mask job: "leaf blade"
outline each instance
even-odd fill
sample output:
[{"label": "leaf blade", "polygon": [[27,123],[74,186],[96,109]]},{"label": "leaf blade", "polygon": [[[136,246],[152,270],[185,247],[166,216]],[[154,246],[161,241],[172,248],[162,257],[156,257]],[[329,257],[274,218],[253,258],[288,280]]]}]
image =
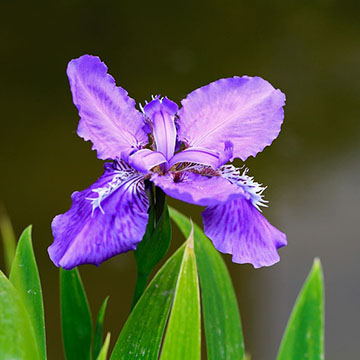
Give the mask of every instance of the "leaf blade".
[{"label": "leaf blade", "polygon": [[324,358],[324,294],[323,275],[320,260],[315,259],[311,270],[298,296],[284,334],[280,347],[277,359],[282,360],[290,359],[295,360],[305,359],[320,360]]},{"label": "leaf blade", "polygon": [[40,359],[34,332],[29,316],[23,303],[21,297],[15,288],[0,270],[0,359],[11,359],[34,360]]},{"label": "leaf blade", "polygon": [[[245,354],[240,315],[238,308],[237,301],[229,273],[221,256],[215,249],[210,241],[196,224],[194,225],[195,252],[200,281],[205,332],[206,337],[207,357],[210,360],[225,359],[244,359]],[[183,233],[186,238],[191,230],[191,224],[189,219],[173,208],[169,208],[171,218],[178,226]]]},{"label": "leaf blade", "polygon": [[136,303],[145,290],[149,277],[153,269],[166,254],[170,245],[171,237],[171,226],[168,208],[166,202],[164,200],[162,211],[157,223],[155,225],[156,213],[158,206],[153,206],[150,211],[148,224],[146,232],[142,241],[138,244],[137,248],[134,252],[137,268],[138,275],[132,306],[133,308]]},{"label": "leaf blade", "polygon": [[[109,347],[110,341],[110,333],[108,333],[106,337],[103,345],[96,359],[99,360],[106,360]],[[94,358],[95,360],[95,357]]]},{"label": "leaf blade", "polygon": [[45,330],[44,311],[42,291],[39,274],[33,249],[31,234],[32,227],[30,226],[25,229],[20,237],[11,269],[9,278],[11,282],[17,290],[26,309],[33,327],[39,353],[42,359],[46,359],[46,343]]},{"label": "leaf blade", "polygon": [[[169,213],[168,208],[166,202],[165,202],[163,210],[159,220],[150,236],[145,236],[143,240],[139,244],[135,252],[135,257],[138,267],[139,273],[146,274],[150,274],[153,269],[156,265],[165,255],[169,247],[171,238],[171,226]],[[151,256],[148,255],[151,250]]]},{"label": "leaf blade", "polygon": [[102,348],[103,330],[104,324],[104,320],[107,304],[109,297],[106,297],[103,302],[101,306],[97,317],[94,334],[93,349],[93,359],[96,359],[99,354],[100,353]]},{"label": "leaf blade", "polygon": [[193,233],[191,233],[186,246],[181,266],[175,291],[174,299],[167,330],[165,336],[164,343],[160,360],[179,360],[186,359],[199,360],[201,357],[201,333],[200,296],[195,255],[194,248]]},{"label": "leaf blade", "polygon": [[92,326],[92,322],[90,310],[85,291],[77,268],[70,270],[66,270],[60,269],[60,286],[61,308],[61,317],[64,348],[66,357],[67,360],[87,359],[91,359]]},{"label": "leaf blade", "polygon": [[177,278],[184,252],[184,245],[172,255],[155,276],[132,311],[121,332],[115,346],[111,356],[111,360],[128,360],[140,358],[142,359],[157,359],[160,350],[161,342],[173,297],[177,280]]}]

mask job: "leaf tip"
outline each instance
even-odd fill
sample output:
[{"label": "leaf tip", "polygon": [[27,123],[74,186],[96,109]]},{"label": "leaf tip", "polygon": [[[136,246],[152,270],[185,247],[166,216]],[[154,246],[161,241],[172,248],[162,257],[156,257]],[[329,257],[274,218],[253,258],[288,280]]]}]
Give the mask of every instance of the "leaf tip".
[{"label": "leaf tip", "polygon": [[33,225],[31,224],[27,226],[24,230],[22,235],[25,235],[29,237],[31,241],[32,233]]},{"label": "leaf tip", "polygon": [[191,217],[190,219],[191,227],[191,231],[186,243],[186,247],[190,249],[194,249],[194,228],[193,223]]},{"label": "leaf tip", "polygon": [[319,274],[322,278],[323,276],[323,274],[322,265],[319,257],[315,257],[313,263],[313,265],[311,271],[312,274]]}]

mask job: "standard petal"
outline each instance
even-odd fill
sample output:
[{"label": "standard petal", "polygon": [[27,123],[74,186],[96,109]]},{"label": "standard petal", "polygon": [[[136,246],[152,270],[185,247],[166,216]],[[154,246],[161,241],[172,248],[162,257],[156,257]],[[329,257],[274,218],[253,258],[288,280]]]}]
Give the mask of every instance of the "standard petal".
[{"label": "standard petal", "polygon": [[254,156],[273,141],[278,136],[283,120],[283,107],[285,103],[285,96],[280,90],[276,90],[271,84],[261,78],[244,76],[218,80],[194,91],[188,95],[186,99],[182,100],[182,107],[179,112],[178,127],[178,138],[191,147],[201,147],[216,151],[223,151],[226,140],[232,142],[234,147],[233,158],[240,158],[244,161],[250,156]]},{"label": "standard petal", "polygon": [[136,149],[148,143],[148,139],[146,133],[143,128],[144,126],[143,115],[136,109],[134,100],[129,97],[124,89],[116,86],[115,82],[112,76],[107,73],[107,66],[97,57],[88,55],[84,55],[77,59],[73,60],[68,64],[67,73],[70,83],[74,103],[79,110],[80,120],[77,132],[79,136],[85,139],[86,141],[91,140],[93,144],[93,149],[97,150],[98,158],[103,159],[114,159],[121,158],[127,161],[127,156]]},{"label": "standard petal", "polygon": [[212,241],[216,249],[224,253],[232,254],[232,261],[236,263],[250,263],[256,268],[272,265],[280,260],[277,250],[287,244],[286,235],[281,232],[270,224],[264,216],[252,205],[250,201],[243,198],[238,198],[227,203],[209,207],[202,213],[205,233]]},{"label": "standard petal", "polygon": [[217,176],[210,177],[200,175],[189,171],[185,171],[177,174],[169,174],[162,176],[156,173],[152,175],[151,180],[155,185],[159,187],[168,195],[174,198],[193,204],[203,206],[209,206],[219,204],[241,196],[241,197],[245,196],[244,192],[241,188],[221,177]]},{"label": "standard petal", "polygon": [[135,249],[145,233],[148,217],[147,211],[148,207],[148,201],[144,189],[144,183],[140,174],[131,170],[117,170],[112,166],[107,165],[104,175],[87,190],[72,193],[72,208],[64,214],[56,216],[52,223],[54,241],[48,250],[51,259],[56,265],[66,269],[70,269],[81,264],[93,264],[98,265],[105,260],[115,255]]},{"label": "standard petal", "polygon": [[173,155],[175,148],[176,142],[176,138],[175,115],[178,109],[177,104],[165,97],[164,99],[156,98],[146,105],[144,108],[145,115],[150,119],[152,126],[155,143],[157,151],[162,152],[168,161]]}]

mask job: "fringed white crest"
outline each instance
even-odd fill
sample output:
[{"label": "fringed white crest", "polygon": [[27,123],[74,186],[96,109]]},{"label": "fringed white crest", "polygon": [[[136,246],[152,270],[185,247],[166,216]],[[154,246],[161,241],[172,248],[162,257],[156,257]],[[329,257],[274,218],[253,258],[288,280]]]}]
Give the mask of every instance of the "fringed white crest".
[{"label": "fringed white crest", "polygon": [[111,180],[105,186],[91,190],[99,196],[92,198],[88,197],[87,200],[91,201],[92,209],[92,217],[97,207],[104,215],[105,213],[100,203],[109,196],[121,186],[128,182],[128,186],[132,185],[135,182],[141,181],[144,177],[144,175],[133,169],[129,165],[122,161],[113,161],[115,162],[109,165],[113,172],[113,176]]},{"label": "fringed white crest", "polygon": [[[242,188],[246,194],[247,194],[248,198],[257,209],[261,212],[260,206],[267,207],[268,200],[264,200],[263,192],[267,188],[261,184],[256,182],[253,177],[247,176],[248,168],[241,167],[243,168],[237,168],[231,165],[224,165],[217,170],[222,174],[222,176],[232,183],[236,184]],[[244,170],[241,172],[242,169]]]}]

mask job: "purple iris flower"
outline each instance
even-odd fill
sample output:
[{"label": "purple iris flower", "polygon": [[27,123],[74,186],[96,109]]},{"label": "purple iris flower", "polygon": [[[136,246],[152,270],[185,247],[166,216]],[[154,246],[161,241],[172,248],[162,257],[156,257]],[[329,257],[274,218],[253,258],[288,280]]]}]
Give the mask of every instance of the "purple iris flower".
[{"label": "purple iris flower", "polygon": [[52,223],[54,242],[48,249],[50,257],[56,265],[68,269],[84,263],[99,264],[112,256],[135,249],[143,237],[147,226],[149,201],[145,192],[145,180],[149,180],[171,197],[193,204],[207,207],[202,214],[205,233],[220,252],[232,254],[232,260],[237,263],[251,263],[254,267],[269,266],[280,260],[276,249],[286,245],[286,236],[268,222],[259,210],[259,206],[267,206],[262,194],[264,188],[247,175],[247,171],[225,164],[239,157],[243,162],[250,156],[254,156],[272,143],[279,133],[284,115],[285,95],[262,78],[245,76],[222,79],[193,91],[181,103],[182,107],[179,111],[177,104],[167,98],[155,97],[139,111],[135,107],[135,103],[123,88],[117,87],[112,76],[108,74],[106,65],[97,57],[85,55],[70,62],[67,70],[74,102],[79,111],[80,119],[77,134],[86,141],[90,140],[100,159],[112,159],[112,163],[106,163],[104,174],[86,190],[72,193],[72,205],[69,211],[55,217]]}]

